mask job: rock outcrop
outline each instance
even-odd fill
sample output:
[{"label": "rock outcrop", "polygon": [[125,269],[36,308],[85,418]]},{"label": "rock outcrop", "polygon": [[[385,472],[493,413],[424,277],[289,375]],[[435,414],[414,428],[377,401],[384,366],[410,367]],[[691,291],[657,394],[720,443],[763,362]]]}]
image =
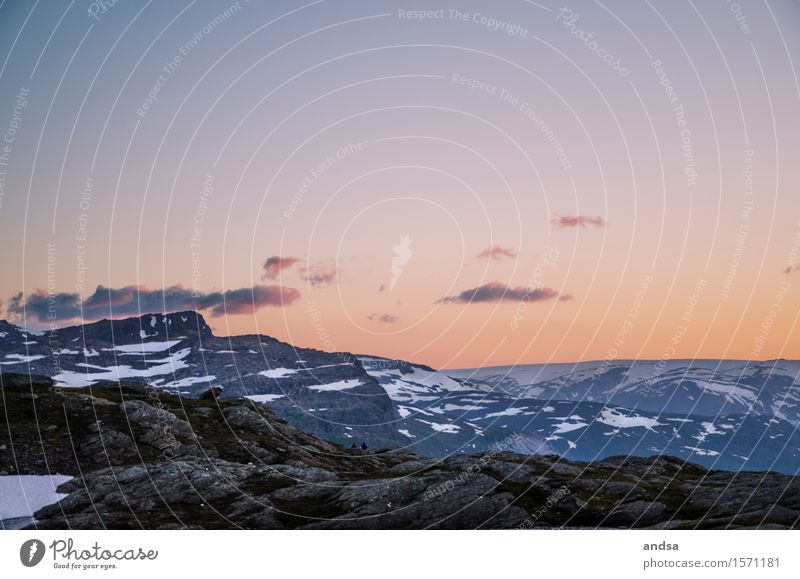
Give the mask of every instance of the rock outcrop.
[{"label": "rock outcrop", "polygon": [[0,433],[0,474],[67,474],[75,477],[58,488],[68,497],[36,513],[34,527],[49,529],[145,528],[150,529],[188,528],[331,529],[428,528],[785,528],[800,527],[800,479],[775,473],[710,471],[675,458],[613,458],[591,463],[571,462],[557,456],[525,456],[502,451],[437,460],[398,450],[351,450],[293,428],[264,405],[241,399],[186,399],[138,384],[101,383],[85,389],[58,389],[49,379],[3,374],[0,411],[9,423]]}]

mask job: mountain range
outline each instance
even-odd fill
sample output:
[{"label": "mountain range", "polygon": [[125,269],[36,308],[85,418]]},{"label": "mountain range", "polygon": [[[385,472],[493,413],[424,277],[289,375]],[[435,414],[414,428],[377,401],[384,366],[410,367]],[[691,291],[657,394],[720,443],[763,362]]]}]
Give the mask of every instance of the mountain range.
[{"label": "mountain range", "polygon": [[215,336],[201,315],[191,311],[102,321],[37,333],[0,321],[0,372],[49,376],[62,389],[83,389],[110,382],[146,383],[154,392],[196,400],[212,392],[222,400],[243,398],[268,407],[292,426],[346,447],[364,443],[370,448],[401,449],[432,458],[505,451],[528,455],[559,455],[570,460],[593,461],[620,455],[637,456],[667,455],[715,469],[797,473],[800,468],[800,388],[800,362],[781,360],[764,362],[697,360],[586,362],[571,364],[526,365],[440,371],[421,364],[367,355],[299,348],[264,335]]}]

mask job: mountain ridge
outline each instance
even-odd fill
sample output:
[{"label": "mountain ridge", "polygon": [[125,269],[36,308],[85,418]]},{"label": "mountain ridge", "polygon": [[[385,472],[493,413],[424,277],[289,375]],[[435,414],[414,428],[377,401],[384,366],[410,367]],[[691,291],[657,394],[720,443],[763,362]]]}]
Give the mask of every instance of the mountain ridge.
[{"label": "mountain ridge", "polygon": [[51,377],[62,388],[91,388],[102,381],[147,382],[151,388],[186,398],[201,398],[214,388],[222,399],[244,398],[266,405],[294,426],[338,444],[407,449],[429,457],[507,450],[532,454],[556,453],[576,460],[594,460],[621,454],[644,456],[661,453],[723,469],[761,468],[796,474],[800,449],[800,398],[789,371],[796,362],[783,362],[784,372],[773,375],[763,363],[752,363],[745,383],[725,373],[742,362],[704,362],[688,368],[678,359],[662,366],[655,361],[537,365],[442,371],[403,360],[302,348],[262,334],[216,337],[201,314],[190,311],[110,319],[33,334],[13,325],[0,326],[0,371],[26,371]]},{"label": "mountain ridge", "polygon": [[[655,358],[616,358],[611,361],[604,359],[592,359],[576,361],[542,362],[522,362],[514,364],[496,364],[480,367],[453,367],[437,368],[441,372],[468,372],[480,370],[507,368],[516,368],[522,366],[565,366],[585,364],[622,363],[641,363],[648,362],[657,363],[662,360]],[[188,315],[197,316],[211,330],[203,315],[195,310],[180,310],[166,313],[148,312],[135,316],[129,316],[122,318],[106,318],[82,324],[76,323],[58,327],[56,331],[72,328],[79,328],[104,323],[116,323],[142,319],[153,316],[158,317]],[[690,358],[669,358],[670,362],[690,363],[695,362],[732,362],[766,364],[772,362],[800,362],[800,358],[768,358],[760,360],[741,358]],[[45,328],[31,328],[27,329],[12,322],[7,319],[0,319],[0,332],[3,324],[33,335],[53,331]],[[216,338],[234,338],[250,336],[259,336],[277,341],[289,345],[293,345],[268,334],[247,333],[245,334],[228,334],[224,335],[212,334]],[[354,357],[365,356],[387,360],[393,360],[397,358],[368,354],[360,354],[342,351]],[[418,362],[412,362],[416,366],[434,370],[432,366]],[[295,346],[300,349],[317,350],[309,346]]]}]

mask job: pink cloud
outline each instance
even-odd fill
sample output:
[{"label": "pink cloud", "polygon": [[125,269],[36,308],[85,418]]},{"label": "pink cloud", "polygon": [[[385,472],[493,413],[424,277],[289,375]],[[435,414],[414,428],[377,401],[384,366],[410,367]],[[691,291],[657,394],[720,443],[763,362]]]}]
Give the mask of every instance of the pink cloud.
[{"label": "pink cloud", "polygon": [[561,216],[557,215],[551,219],[551,224],[558,228],[569,228],[593,226],[596,227],[604,227],[606,224],[605,220],[599,216],[564,215]]},{"label": "pink cloud", "polygon": [[262,266],[264,271],[261,279],[276,279],[282,270],[289,268],[300,261],[302,261],[299,258],[291,257],[272,256],[267,259]]},{"label": "pink cloud", "polygon": [[267,286],[261,285],[250,288],[243,288],[224,292],[222,302],[213,306],[211,310],[211,316],[219,316],[225,314],[246,314],[253,313],[260,308],[266,306],[281,307],[290,305],[298,300],[302,296],[297,289],[275,285]]},{"label": "pink cloud", "polygon": [[485,259],[501,260],[505,257],[511,258],[515,258],[517,255],[513,249],[505,248],[496,244],[487,248],[477,255],[478,258]]}]

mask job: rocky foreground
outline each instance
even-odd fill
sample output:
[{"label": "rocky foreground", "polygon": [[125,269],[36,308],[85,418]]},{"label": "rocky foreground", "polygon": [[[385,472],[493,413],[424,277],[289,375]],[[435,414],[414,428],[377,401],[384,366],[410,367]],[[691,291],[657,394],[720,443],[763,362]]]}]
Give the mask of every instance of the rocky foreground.
[{"label": "rocky foreground", "polygon": [[456,529],[491,528],[800,528],[800,478],[773,473],[711,471],[673,458],[614,458],[592,463],[576,463],[554,456],[525,456],[502,452],[438,460],[423,458],[402,450],[351,450],[320,439],[288,425],[264,405],[241,399],[218,399],[212,392],[201,399],[188,399],[163,393],[146,385],[103,383],[84,389],[58,389],[49,378],[2,374],[0,414],[7,427],[0,429],[0,475],[60,473],[76,477],[58,488],[69,496],[37,513],[35,527],[49,529],[145,528],[152,529],[186,528],[333,529],[423,528]]}]

